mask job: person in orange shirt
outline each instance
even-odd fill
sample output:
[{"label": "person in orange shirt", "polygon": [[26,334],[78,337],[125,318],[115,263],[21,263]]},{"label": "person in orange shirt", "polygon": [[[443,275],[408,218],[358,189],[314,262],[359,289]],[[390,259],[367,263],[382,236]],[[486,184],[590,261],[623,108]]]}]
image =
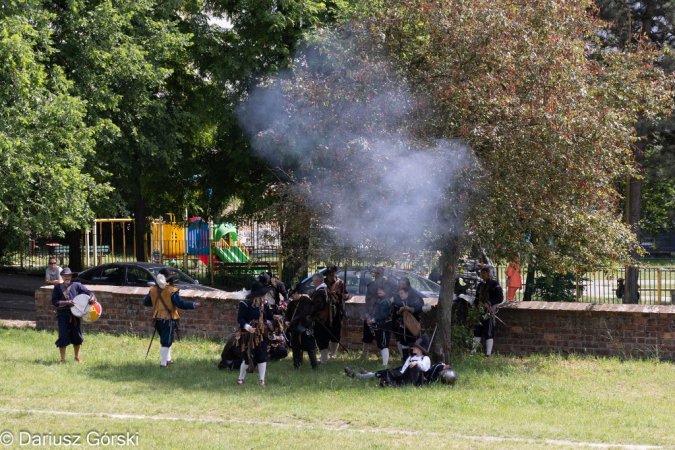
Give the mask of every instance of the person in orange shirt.
[{"label": "person in orange shirt", "polygon": [[507,281],[507,301],[514,301],[516,291],[522,288],[521,271],[520,265],[517,262],[513,261],[509,263],[506,273]]}]

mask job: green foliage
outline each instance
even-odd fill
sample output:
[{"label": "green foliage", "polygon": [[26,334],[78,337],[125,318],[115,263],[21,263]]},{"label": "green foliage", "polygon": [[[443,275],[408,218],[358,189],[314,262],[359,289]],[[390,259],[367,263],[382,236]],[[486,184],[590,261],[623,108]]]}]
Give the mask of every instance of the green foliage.
[{"label": "green foliage", "polygon": [[86,161],[93,154],[95,130],[86,123],[86,102],[70,93],[72,86],[61,67],[50,65],[49,61],[56,53],[51,40],[51,26],[55,16],[41,8],[41,2],[37,1],[11,2],[0,8],[0,103],[2,110],[0,117],[0,178],[0,230],[2,245],[31,236],[59,234],[82,226],[91,216],[90,204],[107,190],[83,171]]},{"label": "green foliage", "polygon": [[[546,270],[542,270],[541,275],[535,278],[535,281],[533,294],[538,300],[550,302],[575,302],[577,285],[576,275],[572,272],[562,273]],[[582,282],[586,279],[580,278],[578,288],[581,294],[584,288]]]},{"label": "green foliage", "polygon": [[257,280],[257,274],[245,274],[227,273],[222,271],[214,273],[214,286],[220,289],[231,291],[235,291],[245,289],[250,289],[253,282]]},{"label": "green foliage", "polygon": [[605,25],[581,4],[552,0],[542,3],[529,3],[515,9],[509,1],[458,1],[449,9],[440,1],[416,2],[374,3],[366,10],[364,28],[373,36],[371,48],[384,48],[397,63],[401,72],[430,102],[429,117],[419,131],[432,135],[458,136],[468,141],[480,160],[484,178],[480,181],[484,195],[475,202],[468,224],[492,255],[537,254],[539,266],[568,270],[580,263],[586,265],[612,264],[627,259],[637,243],[630,229],[622,221],[617,207],[620,197],[614,186],[614,181],[636,173],[631,148],[636,141],[634,125],[639,118],[652,120],[669,109],[674,82],[656,64],[663,54],[651,45],[638,45],[628,54],[603,49],[596,32]]},{"label": "green foliage", "polygon": [[[474,307],[466,308],[465,314],[461,314],[459,318],[453,313],[453,325],[451,331],[452,340],[451,341],[451,354],[455,357],[465,355],[474,349],[475,342],[474,339],[474,328],[479,324],[481,319],[479,309]],[[465,303],[459,303],[464,307]]]}]

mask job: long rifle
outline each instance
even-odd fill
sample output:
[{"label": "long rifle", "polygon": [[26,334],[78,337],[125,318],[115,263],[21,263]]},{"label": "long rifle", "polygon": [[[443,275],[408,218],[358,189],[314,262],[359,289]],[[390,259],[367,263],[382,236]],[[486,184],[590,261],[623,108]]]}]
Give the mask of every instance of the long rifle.
[{"label": "long rifle", "polygon": [[334,335],[325,325],[321,320],[316,320],[315,322],[319,323],[334,341],[338,343],[338,345],[342,347],[347,353],[348,351],[348,350]]},{"label": "long rifle", "polygon": [[157,329],[155,325],[154,329],[150,344],[149,345],[148,349],[146,353],[145,359],[147,359],[147,358],[149,354],[150,349],[154,340],[154,339]]}]

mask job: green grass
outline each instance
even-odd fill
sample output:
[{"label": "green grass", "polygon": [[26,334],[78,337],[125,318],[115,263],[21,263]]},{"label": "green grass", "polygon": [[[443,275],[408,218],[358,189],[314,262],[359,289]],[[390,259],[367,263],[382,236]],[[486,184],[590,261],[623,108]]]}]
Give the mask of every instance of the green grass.
[{"label": "green grass", "polygon": [[7,430],[18,436],[19,432],[86,435],[90,430],[112,433],[138,432],[140,448],[241,448],[340,449],[439,448],[578,448],[577,442],[592,443],[675,446],[672,381],[675,370],[669,362],[550,356],[468,358],[452,361],[460,381],[453,387],[438,384],[425,388],[379,388],[375,380],[352,380],[343,375],[343,365],[378,369],[375,357],[363,363],[346,355],[313,373],[307,363],[296,372],[290,360],[268,364],[267,387],[257,387],[257,374],[248,374],[246,386],[236,386],[237,373],[217,370],[221,344],[205,340],[189,339],[176,344],[172,353],[177,363],[165,371],[158,368],[159,348],[154,343],[149,360],[143,360],[149,339],[130,335],[118,336],[85,332],[84,364],[74,364],[70,348],[66,365],[59,364],[54,332],[0,328],[0,431]]}]

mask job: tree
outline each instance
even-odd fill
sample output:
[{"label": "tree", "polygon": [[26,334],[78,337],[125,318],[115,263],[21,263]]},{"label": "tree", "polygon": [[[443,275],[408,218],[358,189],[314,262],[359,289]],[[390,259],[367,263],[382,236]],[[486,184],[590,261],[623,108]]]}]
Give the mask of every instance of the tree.
[{"label": "tree", "polygon": [[[429,156],[433,173],[459,154],[456,144],[449,153],[439,151],[436,143],[459,137],[469,144],[479,164],[477,171],[469,155],[449,177],[460,182],[442,184],[442,192],[428,191],[444,199],[433,214],[444,229],[433,228],[433,240],[442,252],[442,292],[439,300],[440,352],[449,355],[451,336],[450,323],[454,269],[467,238],[481,242],[495,256],[506,257],[525,252],[538,255],[538,266],[559,270],[627,260],[636,243],[629,227],[621,221],[617,208],[620,199],[614,181],[635,173],[631,149],[636,140],[633,126],[640,117],[651,119],[665,110],[672,93],[672,81],[655,64],[660,52],[645,44],[629,54],[603,49],[596,36],[603,25],[585,6],[556,0],[514,6],[510,1],[467,0],[451,3],[430,1],[370,2],[357,14],[358,20],[344,23],[340,34],[325,33],[324,49],[309,50],[300,57],[293,73],[267,86],[281,100],[286,116],[271,113],[252,128],[258,150],[285,149],[283,161],[312,162],[313,171],[328,179],[327,186],[339,186],[336,166],[348,172],[350,163],[336,163],[335,154],[363,164],[364,158],[353,158],[365,149],[377,149],[381,134],[396,137],[390,151],[371,152],[385,168],[400,155],[398,148],[412,149],[407,162],[418,170],[418,181],[428,176],[413,164]],[[359,195],[358,214],[374,209],[386,216],[387,209],[376,209],[383,189],[406,187],[398,193],[406,195],[407,183],[391,184],[377,176],[356,178],[355,189],[373,188],[376,198]],[[399,228],[414,230],[418,214]],[[423,232],[414,237],[419,240],[429,237]],[[389,115],[391,103],[399,114]],[[266,111],[273,111],[273,103],[266,104]],[[351,177],[365,172],[356,170]]]},{"label": "tree", "polygon": [[106,190],[83,171],[85,161],[93,152],[93,129],[86,124],[86,103],[69,93],[71,86],[60,67],[46,64],[55,51],[52,44],[50,27],[54,17],[42,8],[39,1],[5,3],[0,10],[0,103],[2,110],[0,117],[0,154],[2,158],[0,192],[0,252],[8,245],[22,242],[28,237],[63,234],[63,230],[79,229],[91,215],[90,203],[101,197]]},{"label": "tree", "polygon": [[[188,208],[194,213],[219,214],[224,204],[236,194],[255,203],[273,179],[263,162],[251,157],[233,110],[258,75],[275,71],[282,66],[303,30],[324,19],[329,10],[326,4],[313,0],[282,2],[236,0],[168,2],[153,0],[56,0],[43,2],[54,14],[52,25],[56,51],[51,56],[51,63],[62,67],[76,94],[87,101],[87,123],[95,129],[96,157],[87,168],[98,180],[108,182],[115,188],[114,196],[94,206],[99,215],[119,215],[132,211],[136,220],[137,256],[144,259],[143,236],[147,229],[146,218],[170,211],[181,212]],[[209,15],[226,15],[234,27],[227,30],[209,23]]]}]

